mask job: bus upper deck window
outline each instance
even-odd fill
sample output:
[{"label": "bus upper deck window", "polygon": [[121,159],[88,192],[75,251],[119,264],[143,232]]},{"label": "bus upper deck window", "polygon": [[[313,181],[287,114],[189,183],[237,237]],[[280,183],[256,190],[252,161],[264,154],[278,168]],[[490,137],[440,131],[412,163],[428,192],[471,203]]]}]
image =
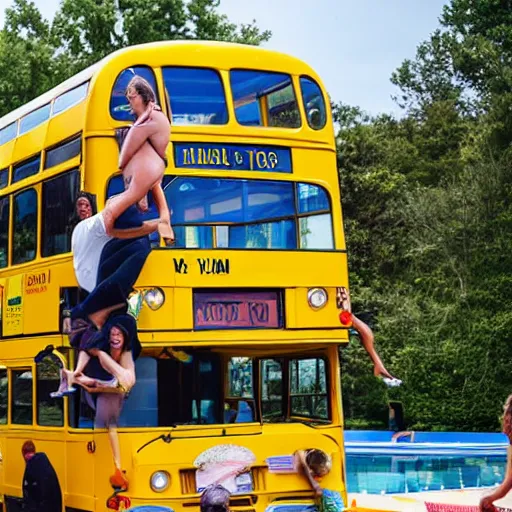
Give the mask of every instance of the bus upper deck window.
[{"label": "bus upper deck window", "polygon": [[50,116],[50,103],[28,114],[20,120],[19,135],[21,135],[29,131],[38,126],[47,120]]},{"label": "bus upper deck window", "polygon": [[319,130],[325,127],[326,123],[326,109],[324,100],[321,89],[315,81],[308,77],[301,77],[300,82],[302,97],[308,124],[313,130]]},{"label": "bus upper deck window", "polygon": [[7,168],[5,169],[0,170],[0,189],[7,187],[8,184],[9,172]]},{"label": "bus upper deck window", "polygon": [[291,128],[297,128],[301,126],[301,120],[291,76],[287,74],[260,71],[244,70],[233,70],[230,74],[230,78],[236,117],[238,122],[243,125]]},{"label": "bus upper deck window", "polygon": [[[0,268],[5,268],[8,264],[8,256],[9,244],[8,240],[9,228],[9,208],[10,200],[9,196],[5,196],[0,198]],[[1,301],[1,294],[0,299]]]},{"label": "bus upper deck window", "polygon": [[23,162],[13,167],[12,184],[38,173],[40,169],[41,158],[39,156]]},{"label": "bus upper deck window", "polygon": [[89,83],[87,82],[71,90],[64,93],[55,99],[52,112],[52,117],[81,102],[87,95],[88,87]]},{"label": "bus upper deck window", "polygon": [[219,125],[226,124],[228,120],[228,115],[224,90],[220,75],[214,69],[179,67],[168,67],[163,69],[163,77],[171,108],[173,124],[182,125]]},{"label": "bus upper deck window", "polygon": [[33,189],[27,189],[14,196],[14,206],[13,211],[14,215],[13,228],[13,264],[18,264],[30,261],[34,259],[36,255],[37,243],[37,192]]},{"label": "bus upper deck window", "polygon": [[43,182],[42,189],[42,199],[43,203],[42,216],[42,256],[45,257],[65,253],[71,251],[71,237],[72,229],[70,226],[73,216],[75,210],[74,205],[79,189],[80,172],[76,169],[69,172],[65,173]]},{"label": "bus upper deck window", "polygon": [[128,84],[133,77],[137,75],[147,80],[153,89],[157,97],[157,103],[159,103],[158,94],[155,77],[152,69],[146,66],[135,66],[124,70],[118,75],[112,91],[110,102],[110,112],[113,119],[120,121],[133,121],[135,117],[131,113],[130,105],[125,95]]},{"label": "bus upper deck window", "polygon": [[0,130],[0,145],[2,145],[10,141],[16,137],[17,136],[18,124],[17,122],[13,122]]}]

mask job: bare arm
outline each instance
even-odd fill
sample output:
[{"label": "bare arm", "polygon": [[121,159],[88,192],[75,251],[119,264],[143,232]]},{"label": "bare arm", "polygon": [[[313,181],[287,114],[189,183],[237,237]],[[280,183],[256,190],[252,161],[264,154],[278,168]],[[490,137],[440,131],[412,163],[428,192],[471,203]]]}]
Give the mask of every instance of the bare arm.
[{"label": "bare arm", "polygon": [[296,456],[297,456],[302,470],[308,480],[309,483],[315,492],[316,496],[320,496],[323,494],[322,489],[318,483],[314,478],[308,465],[307,465],[305,453],[302,449],[296,452]]},{"label": "bare arm", "polygon": [[162,187],[160,183],[152,188],[153,198],[158,210],[159,216],[161,221],[168,221],[170,224],[170,213],[165,196]]},{"label": "bare arm", "polygon": [[503,481],[490,495],[486,496],[481,500],[480,505],[480,509],[483,510],[490,505],[495,501],[500,499],[506,496],[508,492],[512,489],[512,446],[509,445],[507,451],[507,466],[506,473],[505,477]]},{"label": "bare arm", "polygon": [[122,229],[112,229],[109,234],[115,238],[124,239],[136,238],[144,236],[156,231],[158,227],[159,219],[153,219],[155,220],[145,221],[142,226],[138,227]]},{"label": "bare arm", "polygon": [[119,158],[119,168],[123,170],[134,155],[147,140],[150,137],[158,131],[158,123],[150,119],[150,120],[142,124],[133,126],[126,137],[121,150]]},{"label": "bare arm", "polygon": [[382,376],[393,379],[393,377],[386,369],[375,349],[374,344],[374,336],[372,331],[368,325],[363,322],[352,313],[352,323],[354,328],[356,329],[360,336],[361,342],[371,359],[374,365],[374,374],[377,376]]}]

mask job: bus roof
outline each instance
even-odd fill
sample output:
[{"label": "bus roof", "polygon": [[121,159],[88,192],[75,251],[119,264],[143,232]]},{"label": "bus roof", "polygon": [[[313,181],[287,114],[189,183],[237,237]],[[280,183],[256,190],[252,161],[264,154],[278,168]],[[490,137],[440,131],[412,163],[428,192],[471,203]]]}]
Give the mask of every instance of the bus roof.
[{"label": "bus roof", "polygon": [[[92,78],[108,62],[121,58],[126,54],[155,49],[155,50],[172,47],[174,51],[183,54],[187,52],[198,52],[202,50],[209,50],[209,53],[214,53],[223,58],[225,51],[235,51],[238,55],[243,54],[245,59],[251,60],[251,56],[257,60],[264,58],[271,59],[278,62],[283,69],[300,68],[302,73],[310,74],[316,79],[315,72],[301,60],[282,53],[250,45],[212,41],[199,41],[181,40],[179,41],[164,41],[132,46],[120,49],[61,83],[55,87],[11,112],[0,118],[0,130],[42,106],[50,102],[55,98]],[[205,59],[205,65],[216,66],[210,59]]]}]

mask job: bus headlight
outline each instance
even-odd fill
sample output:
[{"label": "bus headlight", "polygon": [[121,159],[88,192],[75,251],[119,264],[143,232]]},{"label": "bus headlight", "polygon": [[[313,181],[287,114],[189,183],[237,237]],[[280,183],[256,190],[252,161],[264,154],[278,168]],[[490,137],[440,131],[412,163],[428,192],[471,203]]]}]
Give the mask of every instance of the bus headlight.
[{"label": "bus headlight", "polygon": [[161,288],[155,287],[144,292],[144,300],[150,309],[154,311],[158,310],[164,304],[165,300],[165,294]]},{"label": "bus headlight", "polygon": [[307,298],[309,303],[310,307],[317,310],[323,308],[327,302],[328,298],[327,292],[322,288],[313,288],[308,290]]},{"label": "bus headlight", "polygon": [[170,480],[170,475],[165,471],[156,471],[151,475],[150,482],[151,489],[155,492],[162,492],[166,490],[169,486]]}]

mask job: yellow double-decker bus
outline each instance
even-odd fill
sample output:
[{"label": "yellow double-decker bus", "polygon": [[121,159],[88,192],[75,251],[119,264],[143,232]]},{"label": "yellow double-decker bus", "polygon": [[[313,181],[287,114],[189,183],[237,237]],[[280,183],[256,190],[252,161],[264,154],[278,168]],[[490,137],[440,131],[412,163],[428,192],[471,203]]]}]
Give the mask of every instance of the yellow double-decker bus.
[{"label": "yellow double-decker bus", "polygon": [[[340,492],[346,500],[339,358],[339,346],[348,342],[349,315],[343,309],[341,289],[349,286],[333,126],[328,97],[316,73],[302,61],[279,53],[250,46],[204,42],[164,42],[124,48],[0,119],[0,288],[1,292],[0,387],[0,492],[5,510],[14,510],[22,491],[23,460],[20,447],[28,439],[47,454],[57,473],[67,512],[104,511],[110,508],[154,506],[156,511],[197,509],[203,487],[220,480],[231,492],[231,510],[301,510],[314,502],[313,490],[292,461],[296,450],[318,448],[332,457],[332,467],[321,486]],[[113,498],[109,480],[113,467],[106,430],[93,429],[93,414],[80,392],[66,399],[49,397],[58,386],[60,364],[72,367],[76,357],[62,328],[62,305],[78,294],[70,247],[70,225],[76,194],[82,189],[94,195],[99,206],[124,187],[117,166],[116,129],[132,121],[124,89],[134,75],[144,76],[154,88],[163,112],[171,119],[172,131],[163,186],[172,215],[177,244],[167,249],[157,238],[135,288],[144,302],[137,319],[143,351],[136,364],[137,382],[125,403],[119,428],[124,468],[130,483],[128,491]],[[55,349],[35,362],[34,356],[50,344]],[[236,467],[237,459],[241,466],[227,477],[224,467]]]}]

